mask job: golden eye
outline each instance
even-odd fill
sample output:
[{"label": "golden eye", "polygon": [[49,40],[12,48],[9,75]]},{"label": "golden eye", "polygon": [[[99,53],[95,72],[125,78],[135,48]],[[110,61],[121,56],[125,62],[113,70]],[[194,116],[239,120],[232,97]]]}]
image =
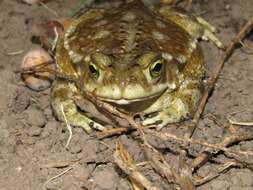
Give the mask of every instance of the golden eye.
[{"label": "golden eye", "polygon": [[163,65],[163,61],[162,60],[158,60],[156,61],[150,65],[149,69],[151,77],[154,78],[156,78],[160,76],[162,72]]},{"label": "golden eye", "polygon": [[91,63],[90,62],[89,69],[89,70],[91,74],[94,79],[98,79],[99,75],[99,69],[95,64]]}]

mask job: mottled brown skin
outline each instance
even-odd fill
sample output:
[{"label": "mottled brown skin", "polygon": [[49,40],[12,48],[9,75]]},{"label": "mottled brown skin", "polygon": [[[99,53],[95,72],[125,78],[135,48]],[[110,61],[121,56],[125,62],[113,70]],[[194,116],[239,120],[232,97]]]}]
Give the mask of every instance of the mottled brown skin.
[{"label": "mottled brown skin", "polygon": [[198,38],[211,39],[218,46],[222,45],[213,33],[214,29],[204,20],[178,9],[164,6],[149,8],[137,0],[128,3],[124,3],[116,9],[105,10],[101,9],[93,9],[88,11],[74,21],[66,31],[63,37],[59,40],[56,55],[57,68],[60,73],[76,78],[79,83],[74,83],[58,79],[56,80],[52,89],[52,106],[59,120],[67,120],[69,124],[82,127],[89,133],[92,127],[100,130],[104,129],[104,122],[97,122],[101,118],[93,118],[92,113],[79,112],[74,100],[84,98],[81,92],[91,92],[99,99],[109,102],[125,111],[133,112],[141,116],[143,125],[157,124],[160,128],[169,123],[177,122],[192,115],[195,110],[202,93],[202,79],[204,75],[204,63],[202,51],[197,42]]}]

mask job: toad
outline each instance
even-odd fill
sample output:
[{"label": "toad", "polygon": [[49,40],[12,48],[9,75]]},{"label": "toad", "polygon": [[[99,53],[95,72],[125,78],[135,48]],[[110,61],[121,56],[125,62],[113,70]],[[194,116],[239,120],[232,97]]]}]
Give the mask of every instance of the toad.
[{"label": "toad", "polygon": [[215,29],[201,18],[178,8],[167,6],[157,6],[149,7],[138,0],[133,0],[121,4],[115,9],[90,9],[77,18],[73,20],[58,42],[56,52],[57,71],[62,74],[76,78],[78,83],[60,79],[56,79],[52,87],[51,100],[53,109],[57,117],[61,120],[67,120],[70,125],[82,127],[88,134],[93,128],[101,130],[105,129],[105,120],[95,117],[93,113],[86,111],[81,111],[75,100],[84,98],[83,92],[90,92],[98,99],[109,103],[125,112],[130,112],[139,115],[141,124],[146,126],[153,125],[160,127],[189,118],[195,112],[203,90],[203,80],[205,69],[203,54],[198,42],[199,39],[209,39],[219,47],[223,46],[215,35]]}]

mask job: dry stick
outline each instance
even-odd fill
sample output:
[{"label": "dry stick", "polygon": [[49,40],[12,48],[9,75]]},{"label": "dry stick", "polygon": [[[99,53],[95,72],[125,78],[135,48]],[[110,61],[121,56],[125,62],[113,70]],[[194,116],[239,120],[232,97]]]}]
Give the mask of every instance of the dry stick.
[{"label": "dry stick", "polygon": [[186,155],[187,155],[185,150],[181,150],[180,152],[179,159],[179,170],[180,178],[178,179],[181,185],[181,182],[184,186],[184,189],[187,190],[195,190],[196,188],[193,181],[192,176],[192,172],[191,168],[188,163],[187,165]]},{"label": "dry stick", "polygon": [[[228,137],[226,137],[222,143],[214,144],[209,144],[209,143],[198,140],[196,140],[189,138],[183,137],[179,137],[176,135],[169,133],[163,133],[155,131],[148,129],[146,129],[145,132],[158,137],[163,140],[168,141],[175,140],[176,142],[187,143],[202,145],[203,146],[207,147],[209,148],[205,150],[208,151],[210,151],[210,149],[214,149],[216,150],[215,153],[217,153],[219,151],[223,151],[236,156],[239,154],[245,156],[253,156],[253,152],[249,151],[234,151],[227,148],[225,147],[238,142],[248,140],[252,140],[253,138],[253,133],[251,134],[246,134],[236,135]],[[192,164],[193,168],[197,167],[197,165],[195,164]],[[197,160],[199,156],[193,161]],[[201,154],[205,154],[207,153],[203,153]]]},{"label": "dry stick", "polygon": [[127,167],[127,165],[119,158],[117,154],[114,154],[114,157],[117,164],[124,172],[134,179],[139,182],[148,190],[160,190],[152,184],[149,180],[134,168],[131,168]]},{"label": "dry stick", "polygon": [[49,7],[44,3],[40,1],[39,0],[39,4],[51,13],[58,18],[59,18],[59,17],[58,13]]},{"label": "dry stick", "polygon": [[139,183],[148,190],[159,190],[158,188],[154,186],[152,182],[151,182],[141,173],[137,170],[136,166],[133,162],[132,158],[128,152],[126,150],[120,141],[116,143],[116,150],[114,154],[114,159],[116,163],[129,177],[131,179]]},{"label": "dry stick", "polygon": [[57,175],[52,177],[46,181],[43,185],[44,186],[45,186],[50,182],[60,177],[68,172],[73,169],[73,166],[70,167]]},{"label": "dry stick", "polygon": [[[53,61],[45,61],[47,62],[38,63],[40,64],[33,65],[27,68],[25,68],[18,70],[13,71],[16,73],[24,74],[28,74],[38,72],[45,72],[45,70],[39,70],[43,68],[44,69],[46,69],[46,65],[47,66],[51,64],[55,64],[54,63]],[[54,71],[49,71],[52,72]],[[54,73],[56,72],[55,70]]]},{"label": "dry stick", "polygon": [[253,126],[253,121],[247,121],[249,122],[243,121],[236,121],[236,120],[232,118],[228,118],[229,123],[233,125],[249,126]]},{"label": "dry stick", "polygon": [[116,135],[122,135],[120,134],[125,133],[130,130],[128,129],[130,128],[120,127],[119,128],[115,128],[109,129],[105,131],[100,132],[97,136],[100,140],[101,139]]},{"label": "dry stick", "polygon": [[221,150],[226,152],[230,154],[230,156],[233,156],[238,157],[238,153],[245,156],[253,156],[253,152],[247,151],[232,151],[224,147],[227,147],[233,144],[241,141],[252,140],[253,138],[253,133],[249,134],[244,133],[246,134],[236,135],[230,136],[225,138],[222,142],[217,144],[212,147],[208,148],[194,159],[191,164],[191,166],[194,170],[195,169],[202,165],[213,155],[218,153],[220,151],[217,151],[211,154],[206,153],[209,152],[211,152],[210,148],[215,148],[216,150],[215,146],[220,147],[218,150]]},{"label": "dry stick", "polygon": [[[190,167],[185,162],[184,163],[186,154],[180,154],[180,158],[184,158],[184,159],[180,159],[180,164],[181,168],[180,166],[177,172],[168,162],[167,163],[164,157],[160,152],[150,145],[147,146],[146,145],[144,150],[145,150],[151,161],[151,165],[155,171],[156,170],[160,175],[167,177],[166,178],[169,183],[174,183],[179,185],[181,190],[195,190],[196,188],[194,185],[192,178],[192,172]],[[153,151],[156,154],[152,154]],[[184,151],[181,152],[185,153]]]},{"label": "dry stick", "polygon": [[41,165],[41,168],[62,168],[69,167],[69,166],[74,164],[80,161],[82,159],[78,158],[77,159],[69,160],[63,160],[55,162],[52,162],[44,164]]},{"label": "dry stick", "polygon": [[213,174],[210,174],[203,178],[204,179],[194,180],[194,184],[197,186],[203,185],[204,184],[218,177],[219,175],[220,177],[220,174],[231,167],[237,166],[239,165],[235,162],[230,162],[223,164],[222,167],[219,168],[217,173]]},{"label": "dry stick", "polygon": [[[99,107],[106,110],[107,111],[113,114],[122,118],[126,119],[131,126],[138,131],[142,138],[144,134],[145,135],[143,131],[144,127],[145,126],[139,125],[137,124],[134,119],[132,115],[133,114],[127,114],[120,111],[115,107],[111,105],[108,103],[101,101],[93,96],[93,94],[88,92],[84,92],[83,94],[92,102]],[[146,143],[147,142],[145,138],[143,139]]]},{"label": "dry stick", "polygon": [[8,56],[13,56],[21,54],[25,51],[23,50],[17,50],[19,51],[9,52],[5,54]]},{"label": "dry stick", "polygon": [[13,71],[16,73],[23,74],[30,74],[36,76],[43,77],[38,73],[43,73],[48,72],[53,74],[57,77],[63,80],[65,80],[69,82],[77,82],[78,79],[76,77],[60,73],[56,70],[45,67],[51,64],[56,64],[52,61],[47,61],[49,62],[43,62],[39,64],[31,66],[31,67],[18,70]]},{"label": "dry stick", "polygon": [[253,17],[250,19],[249,19],[247,23],[243,26],[239,32],[234,38],[228,46],[223,54],[219,63],[215,69],[213,74],[208,80],[208,86],[203,95],[201,99],[200,103],[192,121],[192,123],[189,127],[189,130],[188,137],[192,135],[200,119],[200,117],[202,113],[203,112],[207,101],[210,94],[214,88],[220,73],[225,63],[234,51],[236,45],[242,41],[242,40],[246,35],[252,28],[253,24]]},{"label": "dry stick", "polygon": [[73,133],[72,132],[72,128],[68,122],[68,121],[65,114],[64,109],[62,103],[61,105],[61,111],[63,115],[64,120],[69,133],[69,136],[67,142],[65,146],[65,148],[69,148],[68,147],[72,138]]},{"label": "dry stick", "polygon": [[[168,182],[170,183],[174,183],[180,186],[181,188],[181,190],[194,190],[196,189],[194,185],[192,180],[192,176],[190,176],[187,174],[191,173],[190,174],[192,173],[187,170],[186,172],[184,169],[185,168],[180,168],[178,172],[170,165],[167,163],[163,155],[155,149],[153,147],[152,149],[147,147],[145,147],[145,150],[147,154],[151,161],[151,165],[155,171],[159,173],[160,175],[165,176]],[[156,154],[151,154],[154,152]]]},{"label": "dry stick", "polygon": [[230,155],[230,154],[225,152],[224,155],[229,158],[231,158],[237,163],[237,167],[251,169],[249,170],[253,171],[253,165],[252,161],[245,159],[243,160],[239,155],[235,156],[236,155]]},{"label": "dry stick", "polygon": [[[226,147],[236,142],[253,139],[253,134],[247,134],[237,135],[225,138],[223,142],[215,145],[207,143],[202,141],[196,140],[194,140],[190,138],[182,137],[182,138],[172,134],[168,133],[162,133],[148,129],[144,128],[144,126],[137,124],[131,115],[126,114],[122,112],[121,112],[116,108],[109,104],[99,100],[96,98],[90,93],[85,92],[84,95],[96,105],[101,108],[111,113],[127,120],[131,126],[139,132],[142,139],[145,145],[150,148],[159,152],[147,142],[144,131],[148,133],[156,136],[166,141],[169,140],[174,140],[178,142],[186,143],[197,144],[208,147],[207,151],[210,151],[210,149],[215,149],[217,154],[218,151],[223,151],[235,156],[239,154],[241,154],[245,156],[253,156],[253,152],[243,151],[233,151],[227,148]],[[201,153],[194,161],[190,166],[193,170],[194,169],[199,166],[202,162],[208,159],[208,155],[205,153]],[[165,168],[168,169],[168,172],[175,173],[168,167]]]},{"label": "dry stick", "polygon": [[[132,127],[138,131],[141,137],[144,144],[148,145],[148,143],[145,137],[145,135],[143,131],[143,126],[136,123],[131,115],[121,112],[111,105],[102,101],[99,100],[94,96],[90,93],[87,92],[83,94],[92,102],[99,107],[102,108],[111,113],[127,120]],[[117,164],[122,170],[134,179],[140,183],[146,188],[149,190],[158,190],[151,182],[144,177],[141,173],[134,169],[129,169],[124,162],[120,159],[120,155],[116,154],[118,153],[116,151],[114,156]]]},{"label": "dry stick", "polygon": [[250,46],[245,44],[246,43],[241,42],[240,43],[242,46],[245,52],[245,53],[252,54],[253,54],[253,47]]},{"label": "dry stick", "polygon": [[[202,98],[199,106],[197,112],[196,112],[193,120],[193,124],[191,129],[190,136],[192,135],[199,121],[201,115],[205,107],[205,105],[210,94],[214,88],[215,84],[224,65],[224,64],[233,52],[236,45],[237,44],[241,42],[248,32],[252,29],[253,25],[253,16],[252,18],[247,21],[247,22],[241,29],[228,46],[222,57],[220,62],[216,68],[212,77],[209,78],[208,83],[210,84],[206,91],[205,92]],[[203,152],[196,158],[194,160],[191,165],[193,169],[194,168],[198,167],[206,162],[211,156],[212,155]],[[223,145],[227,146],[229,146],[224,143],[222,143]]]},{"label": "dry stick", "polygon": [[[178,176],[178,177],[176,181],[172,180],[174,179],[169,180],[168,178],[168,181],[173,181],[173,183],[179,184],[182,188],[182,190],[195,190],[193,189],[195,188],[191,189],[184,188],[185,186],[185,181],[187,177],[188,176],[182,176],[184,175],[179,176],[172,170],[171,169],[172,167],[165,161],[164,157],[160,153],[160,152],[155,149],[152,145],[150,145],[146,139],[146,136],[144,132],[144,126],[141,125],[136,123],[131,114],[126,114],[122,112],[121,112],[111,105],[102,101],[101,101],[96,98],[90,93],[87,92],[83,94],[96,105],[101,108],[102,108],[111,113],[127,120],[132,127],[138,131],[143,142],[146,148],[149,148],[153,150],[163,161],[162,166],[168,173],[172,173],[174,177],[175,176]],[[141,177],[137,171],[133,172],[135,173],[131,173],[132,177],[136,179],[136,177],[141,184],[144,185],[143,183],[146,183],[145,179],[142,179],[145,181],[139,181]],[[129,171],[120,160],[116,159],[117,160],[117,164],[126,171],[127,174],[132,171]],[[160,172],[162,170],[156,169]],[[187,179],[189,182],[192,180],[188,179]]]}]

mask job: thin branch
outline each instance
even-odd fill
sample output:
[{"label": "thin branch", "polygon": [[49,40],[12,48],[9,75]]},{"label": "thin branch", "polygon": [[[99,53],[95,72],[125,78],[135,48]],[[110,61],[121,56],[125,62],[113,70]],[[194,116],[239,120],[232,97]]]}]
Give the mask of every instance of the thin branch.
[{"label": "thin branch", "polygon": [[218,171],[217,173],[208,175],[202,179],[198,180],[194,180],[194,184],[197,186],[203,185],[204,184],[218,177],[222,173],[226,170],[230,168],[239,165],[235,162],[230,162],[223,164],[219,169],[218,167]]},{"label": "thin branch", "polygon": [[207,147],[209,148],[208,151],[210,151],[210,149],[213,149],[212,152],[216,153],[219,151],[223,151],[233,155],[237,155],[239,154],[243,156],[253,156],[253,152],[249,151],[234,151],[227,148],[224,146],[228,146],[236,142],[244,141],[253,139],[253,133],[251,134],[244,134],[227,137],[226,137],[222,143],[215,144],[211,144],[203,141],[184,137],[177,137],[179,136],[166,132],[168,133],[163,133],[147,129],[145,132],[158,137],[163,140],[167,141],[170,140],[174,140],[180,143],[184,144],[186,143],[195,144]]},{"label": "thin branch", "polygon": [[116,164],[131,178],[135,180],[139,183],[143,185],[147,190],[160,190],[155,186],[154,186],[152,182],[147,179],[143,174],[138,171],[136,166],[133,163],[132,159],[128,153],[120,142],[118,142],[116,148],[116,150],[114,154],[114,159]]},{"label": "thin branch", "polygon": [[65,146],[65,148],[69,148],[68,147],[72,138],[72,129],[70,125],[67,120],[63,107],[62,103],[61,106],[61,111],[63,115],[65,123],[69,133],[69,136],[67,142]]},{"label": "thin branch", "polygon": [[[132,113],[128,114],[121,112],[111,105],[98,99],[94,96],[92,96],[92,94],[86,92],[84,94],[89,100],[102,109],[104,109],[112,114],[125,119],[129,122],[130,126],[130,130],[132,128],[136,129],[139,134],[142,141],[145,147],[154,150],[158,155],[159,153],[153,146],[148,143],[144,130],[145,130],[145,126],[142,125],[137,123],[136,122],[132,116]],[[116,162],[120,167],[123,170],[129,175],[133,175],[135,176],[131,176],[139,182],[141,183],[142,182],[138,180],[144,180],[144,183],[146,183],[145,180],[142,175],[136,171],[132,172],[134,171],[129,170],[119,158],[116,152],[115,154],[115,158]],[[187,176],[183,175],[186,173],[184,173],[179,177],[178,177],[176,181],[172,179],[173,183],[178,184],[182,187],[185,189],[182,190],[186,190],[184,187],[186,187],[187,186],[185,181],[189,181],[189,185],[191,180],[187,178]],[[167,168],[167,172],[169,172],[172,167],[167,163],[166,163],[164,159],[164,167]],[[172,170],[171,173],[176,176],[176,175]],[[194,188],[191,189],[194,190]],[[137,178],[142,178],[140,179]]]},{"label": "thin branch", "polygon": [[179,185],[181,189],[182,190],[194,190],[196,189],[191,178],[192,174],[190,170],[185,170],[185,168],[179,168],[179,169],[178,173],[177,170],[167,162],[166,161],[164,157],[160,152],[153,148],[151,148],[145,147],[145,152],[146,150],[147,155],[151,161],[151,165],[155,171],[166,178],[169,183],[173,183]]},{"label": "thin branch", "polygon": [[73,166],[70,167],[57,175],[52,177],[45,182],[44,185],[45,186],[50,182],[62,176],[68,172],[73,169]]},{"label": "thin branch", "polygon": [[192,125],[189,126],[190,128],[188,136],[192,136],[193,133],[200,119],[201,115],[204,110],[205,106],[209,96],[213,90],[221,71],[225,63],[234,51],[236,45],[242,41],[242,40],[252,28],[253,24],[253,16],[252,18],[248,20],[246,24],[245,24],[227,47],[220,60],[220,61],[214,70],[213,75],[209,78],[207,83],[208,83],[207,89],[205,91],[201,99],[200,103],[192,121]]},{"label": "thin branch", "polygon": [[235,119],[231,118],[227,118],[230,124],[234,125],[249,126],[253,126],[253,121],[247,121],[249,122],[243,121],[236,121]]},{"label": "thin branch", "polygon": [[[232,151],[227,149],[229,148],[224,148],[241,141],[252,140],[253,138],[253,133],[250,134],[246,133],[248,134],[235,135],[227,137],[220,143],[219,144],[213,146],[218,146],[214,149],[221,150],[227,152],[233,156],[237,157],[238,153],[239,154],[246,156],[252,156],[253,154],[253,152],[247,151]],[[210,147],[206,149],[201,153],[192,161],[191,166],[194,170],[202,165],[215,154],[216,154],[220,151],[212,152],[210,148],[214,148],[212,147]],[[223,149],[220,149],[221,148]]]},{"label": "thin branch", "polygon": [[39,4],[48,11],[54,15],[54,16],[59,17],[58,13],[49,7],[44,3],[41,1],[39,1]]}]

